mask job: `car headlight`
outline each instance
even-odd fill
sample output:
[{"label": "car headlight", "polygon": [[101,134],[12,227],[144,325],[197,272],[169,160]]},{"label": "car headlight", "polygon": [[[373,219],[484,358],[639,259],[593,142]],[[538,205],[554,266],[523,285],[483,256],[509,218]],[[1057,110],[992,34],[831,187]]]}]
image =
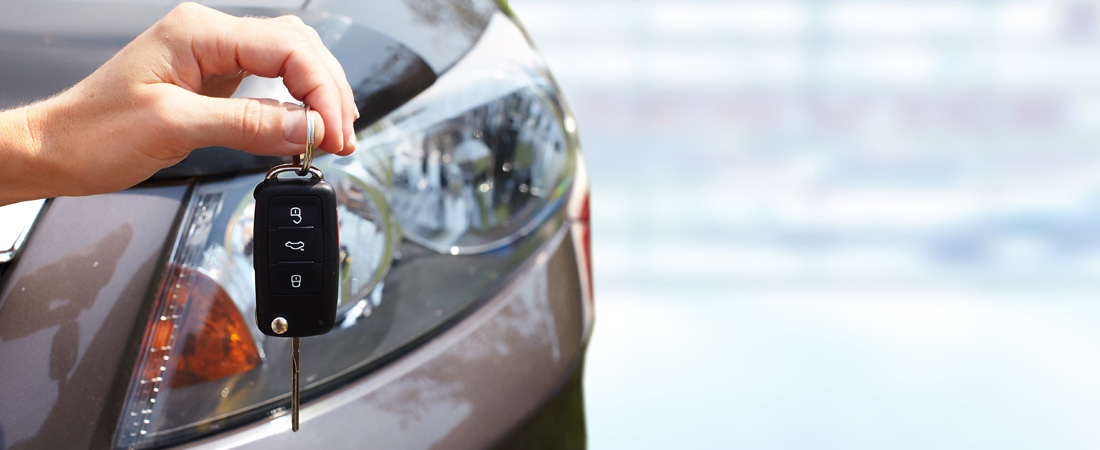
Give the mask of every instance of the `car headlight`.
[{"label": "car headlight", "polygon": [[[417,343],[493,290],[565,222],[562,204],[572,183],[576,142],[569,119],[541,61],[516,25],[498,12],[472,51],[421,95],[359,134],[359,151],[351,158],[321,157],[316,162],[337,190],[341,249],[339,309],[336,327],[328,334],[302,340],[302,396],[305,401],[358,377]],[[268,416],[283,417],[289,405],[290,340],[263,336],[255,326],[252,257],[254,210],[252,191],[264,174],[200,181],[194,187],[146,327],[115,440],[119,448],[146,448],[184,441],[223,428]]]}]

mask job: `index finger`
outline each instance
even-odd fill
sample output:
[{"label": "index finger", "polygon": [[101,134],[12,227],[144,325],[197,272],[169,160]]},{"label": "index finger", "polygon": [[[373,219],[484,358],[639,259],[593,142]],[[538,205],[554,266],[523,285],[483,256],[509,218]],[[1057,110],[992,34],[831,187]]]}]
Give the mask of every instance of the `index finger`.
[{"label": "index finger", "polygon": [[343,99],[326,60],[325,50],[312,41],[317,38],[301,33],[294,33],[263,19],[242,19],[217,12],[217,20],[224,23],[204,26],[192,33],[191,48],[203,79],[211,75],[244,70],[261,77],[281,77],[291,95],[307,104],[321,115],[327,132],[318,147],[332,153],[341,152],[344,146],[344,111],[354,107],[352,99]]}]

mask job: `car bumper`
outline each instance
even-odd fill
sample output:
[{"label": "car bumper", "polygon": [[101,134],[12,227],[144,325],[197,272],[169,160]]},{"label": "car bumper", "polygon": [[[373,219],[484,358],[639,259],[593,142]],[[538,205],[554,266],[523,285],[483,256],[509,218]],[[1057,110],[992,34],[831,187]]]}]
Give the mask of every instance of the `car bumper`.
[{"label": "car bumper", "polygon": [[583,354],[586,323],[583,312],[576,256],[567,226],[562,228],[535,256],[531,264],[512,279],[496,296],[431,340],[374,373],[301,407],[301,431],[292,433],[287,415],[241,427],[183,447],[191,449],[233,448],[270,450],[307,448],[320,442],[330,449],[374,447],[379,448],[486,448],[502,440],[542,408],[579,368]]}]

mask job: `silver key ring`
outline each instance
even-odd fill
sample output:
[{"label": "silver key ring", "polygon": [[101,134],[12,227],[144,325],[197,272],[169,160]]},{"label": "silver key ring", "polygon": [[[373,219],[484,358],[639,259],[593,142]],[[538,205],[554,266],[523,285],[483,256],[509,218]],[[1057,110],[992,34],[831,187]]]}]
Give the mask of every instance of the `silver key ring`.
[{"label": "silver key ring", "polygon": [[[301,165],[297,164],[282,164],[272,167],[265,176],[266,179],[271,179],[281,173],[292,172],[301,175]],[[306,173],[311,174],[315,177],[322,180],[324,179],[324,175],[322,171],[315,167],[309,166],[305,171]]]},{"label": "silver key ring", "polygon": [[307,126],[306,149],[305,153],[301,155],[295,155],[293,158],[293,164],[301,166],[297,173],[300,176],[304,176],[310,173],[315,149],[315,124],[308,105],[305,105],[304,110],[306,117]]}]

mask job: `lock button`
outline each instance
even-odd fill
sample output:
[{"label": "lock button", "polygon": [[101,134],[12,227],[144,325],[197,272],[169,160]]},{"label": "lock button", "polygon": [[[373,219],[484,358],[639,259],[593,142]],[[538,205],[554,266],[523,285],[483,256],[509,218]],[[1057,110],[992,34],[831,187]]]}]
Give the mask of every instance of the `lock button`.
[{"label": "lock button", "polygon": [[323,264],[305,263],[283,263],[270,265],[269,280],[269,286],[272,294],[279,295],[314,294],[321,293]]},{"label": "lock button", "polygon": [[321,208],[321,201],[319,197],[313,196],[274,196],[269,201],[269,227],[273,228],[286,227],[322,227]]}]

